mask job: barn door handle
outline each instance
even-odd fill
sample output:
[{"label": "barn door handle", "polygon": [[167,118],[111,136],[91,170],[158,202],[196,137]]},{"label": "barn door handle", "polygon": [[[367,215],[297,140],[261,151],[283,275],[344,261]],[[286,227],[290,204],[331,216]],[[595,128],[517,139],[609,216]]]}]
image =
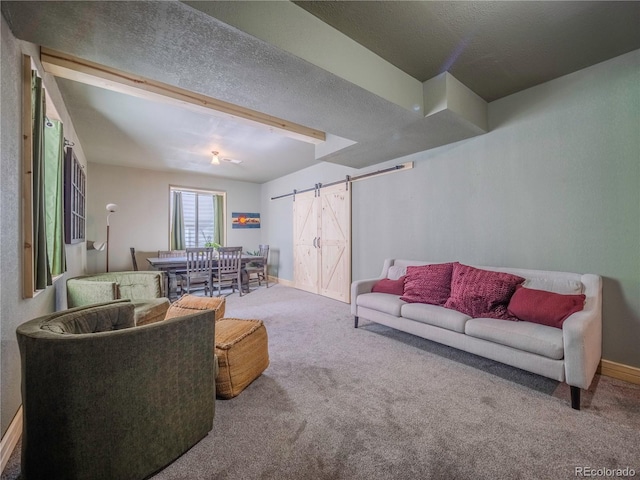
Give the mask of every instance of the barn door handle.
[{"label": "barn door handle", "polygon": [[314,249],[315,248],[317,248],[317,243],[316,245],[317,239],[317,237],[314,237],[313,242]]},{"label": "barn door handle", "polygon": [[317,237],[317,248],[321,248],[320,241],[321,240],[320,237]]}]

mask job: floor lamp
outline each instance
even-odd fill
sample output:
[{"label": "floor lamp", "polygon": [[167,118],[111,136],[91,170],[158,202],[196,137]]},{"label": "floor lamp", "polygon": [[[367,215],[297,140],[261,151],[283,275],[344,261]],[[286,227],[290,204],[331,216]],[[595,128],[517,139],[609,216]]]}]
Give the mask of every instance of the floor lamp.
[{"label": "floor lamp", "polygon": [[109,244],[110,246],[109,238],[110,222],[109,224],[110,217],[113,213],[117,211],[118,205],[112,203],[106,204],[106,210],[109,212],[107,216],[107,226],[106,249],[106,272],[109,272]]}]

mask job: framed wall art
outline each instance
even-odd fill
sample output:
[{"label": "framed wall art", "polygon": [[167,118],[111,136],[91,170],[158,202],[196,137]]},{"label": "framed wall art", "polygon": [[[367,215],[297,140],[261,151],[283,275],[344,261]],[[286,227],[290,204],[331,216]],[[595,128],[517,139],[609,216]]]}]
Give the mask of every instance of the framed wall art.
[{"label": "framed wall art", "polygon": [[241,213],[234,212],[232,215],[232,229],[241,228],[260,228],[260,213]]}]

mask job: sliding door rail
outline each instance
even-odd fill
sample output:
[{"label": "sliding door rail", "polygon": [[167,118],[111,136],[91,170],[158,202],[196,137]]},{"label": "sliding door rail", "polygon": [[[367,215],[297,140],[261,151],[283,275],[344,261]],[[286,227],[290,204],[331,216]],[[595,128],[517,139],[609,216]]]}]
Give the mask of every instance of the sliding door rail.
[{"label": "sliding door rail", "polygon": [[321,188],[337,185],[345,182],[347,190],[351,182],[357,181],[372,177],[395,172],[402,170],[413,169],[413,162],[407,162],[395,166],[356,176],[345,175],[345,179],[324,184],[318,183],[313,187],[300,190],[293,190],[293,192],[273,197],[270,200],[274,200],[293,196],[295,201],[295,195],[298,194],[320,189]]}]

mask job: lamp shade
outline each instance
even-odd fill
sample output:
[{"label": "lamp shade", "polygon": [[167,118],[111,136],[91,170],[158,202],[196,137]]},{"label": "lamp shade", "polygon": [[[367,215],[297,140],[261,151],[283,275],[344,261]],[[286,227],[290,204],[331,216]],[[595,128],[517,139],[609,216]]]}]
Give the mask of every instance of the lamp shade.
[{"label": "lamp shade", "polygon": [[90,247],[89,245],[88,249],[93,249],[97,251],[102,251],[104,250],[106,246],[106,242],[91,242]]}]

